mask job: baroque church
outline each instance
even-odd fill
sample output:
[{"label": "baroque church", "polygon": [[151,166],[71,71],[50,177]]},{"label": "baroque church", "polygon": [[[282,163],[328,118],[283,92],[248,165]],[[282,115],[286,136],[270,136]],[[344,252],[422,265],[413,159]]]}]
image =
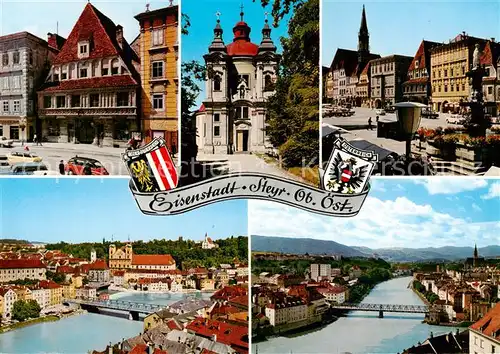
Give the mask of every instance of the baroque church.
[{"label": "baroque church", "polygon": [[262,31],[262,39],[260,45],[251,42],[250,37],[251,29],[244,20],[243,8],[240,14],[240,21],[236,23],[233,29],[233,41],[227,45],[223,39],[223,31],[218,17],[214,32],[214,38],[208,49],[208,54],[204,55],[207,71],[205,87],[206,97],[196,115],[197,145],[200,153],[209,154],[228,154],[246,152],[263,152],[271,146],[267,140],[265,131],[267,114],[266,100],[274,94],[274,86],[277,76],[280,55],[276,54],[277,49],[271,38],[271,29],[266,18]]}]

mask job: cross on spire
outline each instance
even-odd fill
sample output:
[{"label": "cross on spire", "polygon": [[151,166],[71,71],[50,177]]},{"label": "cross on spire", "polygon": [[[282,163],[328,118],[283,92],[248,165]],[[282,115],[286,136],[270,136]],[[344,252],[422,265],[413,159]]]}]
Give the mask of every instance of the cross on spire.
[{"label": "cross on spire", "polygon": [[268,21],[268,15],[269,13],[267,11],[264,13],[265,17],[265,23],[269,22]]},{"label": "cross on spire", "polygon": [[242,2],[240,6],[241,12],[240,11],[241,21],[243,21],[244,12],[243,11],[244,7]]},{"label": "cross on spire", "polygon": [[220,16],[221,14],[218,10],[215,15],[216,15],[218,23],[220,20]]}]

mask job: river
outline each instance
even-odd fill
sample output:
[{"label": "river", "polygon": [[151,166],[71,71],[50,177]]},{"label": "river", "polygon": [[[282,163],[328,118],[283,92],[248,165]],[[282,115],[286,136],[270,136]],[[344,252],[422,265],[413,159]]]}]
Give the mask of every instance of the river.
[{"label": "river", "polygon": [[[66,318],[53,322],[40,323],[0,334],[0,353],[27,353],[31,354],[48,353],[79,353],[85,354],[90,350],[103,350],[110,342],[115,343],[120,341],[124,338],[136,337],[142,330],[143,326],[142,322],[96,314],[83,314]],[[187,295],[183,294],[159,294],[137,293],[119,293],[111,296],[111,298],[129,301],[142,302],[167,305],[180,300],[189,296],[193,296],[197,298],[209,298],[212,293],[199,293]]]},{"label": "river", "polygon": [[[384,318],[378,318],[378,312],[370,312],[352,311],[345,317],[341,317],[336,321],[322,328],[291,337],[274,337],[262,342],[253,345],[253,352],[261,354],[266,353],[391,353],[400,353],[405,349],[429,337],[432,331],[435,335],[457,330],[449,327],[433,326],[422,323],[424,315],[416,314],[384,313]],[[407,287],[412,277],[405,277],[390,280],[377,285],[363,301],[365,303],[415,305],[423,305],[422,300]]]}]

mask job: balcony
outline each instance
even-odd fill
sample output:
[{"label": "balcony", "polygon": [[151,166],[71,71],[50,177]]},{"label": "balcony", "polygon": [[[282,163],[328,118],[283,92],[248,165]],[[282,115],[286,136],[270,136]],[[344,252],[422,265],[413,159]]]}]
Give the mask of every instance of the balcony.
[{"label": "balcony", "polygon": [[60,108],[46,108],[40,109],[40,115],[45,116],[129,116],[137,114],[136,107],[70,107],[62,107]]}]

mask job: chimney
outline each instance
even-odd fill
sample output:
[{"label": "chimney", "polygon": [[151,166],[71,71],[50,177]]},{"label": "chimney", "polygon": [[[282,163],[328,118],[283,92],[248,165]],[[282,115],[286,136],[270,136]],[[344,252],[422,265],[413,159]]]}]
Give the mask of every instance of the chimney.
[{"label": "chimney", "polygon": [[148,343],[148,354],[154,354],[155,348],[155,344],[153,343]]},{"label": "chimney", "polygon": [[217,335],[215,334],[213,334],[211,338],[212,341],[217,342]]},{"label": "chimney", "polygon": [[495,42],[495,37],[491,37],[491,42]]},{"label": "chimney", "polygon": [[116,28],[116,39],[121,49],[123,49],[123,27],[121,25],[117,25]]},{"label": "chimney", "polygon": [[111,342],[110,341],[108,348],[108,354],[113,354],[113,347]]},{"label": "chimney", "polygon": [[50,48],[51,47],[56,49],[60,49],[58,48],[57,39],[57,35],[49,32],[47,35],[48,37],[47,41]]}]

